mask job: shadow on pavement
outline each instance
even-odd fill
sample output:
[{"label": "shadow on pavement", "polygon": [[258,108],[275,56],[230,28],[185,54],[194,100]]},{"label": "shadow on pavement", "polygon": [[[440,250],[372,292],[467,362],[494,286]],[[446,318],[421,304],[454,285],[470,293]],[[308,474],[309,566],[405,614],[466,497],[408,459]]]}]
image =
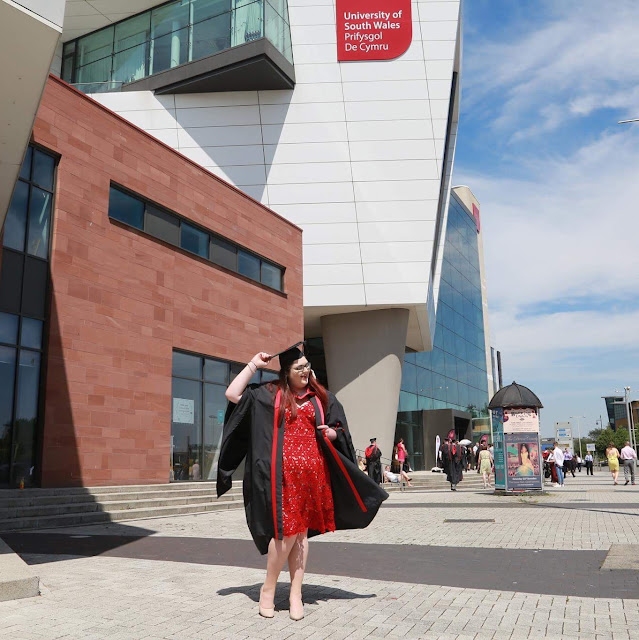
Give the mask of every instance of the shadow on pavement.
[{"label": "shadow on pavement", "polygon": [[[360,594],[329,586],[323,585],[307,584],[305,583],[303,587],[303,599],[305,604],[316,604],[321,601],[340,600],[368,599],[377,597],[377,594]],[[251,585],[244,585],[224,588],[217,591],[218,595],[225,596],[237,594],[241,594],[245,595],[257,604],[259,600],[259,594],[262,583],[258,583]],[[290,585],[287,583],[278,583],[277,588],[276,605],[286,604]],[[285,598],[281,595],[286,593]]]}]

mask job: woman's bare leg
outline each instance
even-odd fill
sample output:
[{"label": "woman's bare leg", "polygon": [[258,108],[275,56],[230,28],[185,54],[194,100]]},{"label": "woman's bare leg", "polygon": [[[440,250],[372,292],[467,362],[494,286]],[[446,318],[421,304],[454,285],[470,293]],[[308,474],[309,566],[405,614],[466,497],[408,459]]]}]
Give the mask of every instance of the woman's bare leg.
[{"label": "woman's bare leg", "polygon": [[260,605],[265,608],[273,608],[276,587],[278,578],[283,567],[297,539],[297,536],[291,536],[280,540],[271,539],[268,549],[267,562],[267,570],[265,580],[260,593]]},{"label": "woman's bare leg", "polygon": [[307,531],[297,535],[288,559],[291,582],[290,593],[290,616],[300,620],[303,615],[302,586],[306,564],[308,556],[308,544]]}]

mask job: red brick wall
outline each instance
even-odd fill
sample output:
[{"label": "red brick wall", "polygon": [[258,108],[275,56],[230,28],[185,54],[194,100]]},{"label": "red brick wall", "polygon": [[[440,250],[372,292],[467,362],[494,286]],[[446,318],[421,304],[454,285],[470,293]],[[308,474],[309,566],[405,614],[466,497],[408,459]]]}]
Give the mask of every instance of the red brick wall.
[{"label": "red brick wall", "polygon": [[[171,421],[171,381],[172,349],[179,348],[235,361],[246,361],[259,350],[279,350],[303,337],[301,230],[245,195],[57,79],[50,76],[35,124],[33,141],[61,155],[57,173],[51,266],[52,289],[43,440],[42,486],[55,486],[157,483],[168,482]],[[286,267],[286,297],[108,219],[108,199],[112,180]]]}]

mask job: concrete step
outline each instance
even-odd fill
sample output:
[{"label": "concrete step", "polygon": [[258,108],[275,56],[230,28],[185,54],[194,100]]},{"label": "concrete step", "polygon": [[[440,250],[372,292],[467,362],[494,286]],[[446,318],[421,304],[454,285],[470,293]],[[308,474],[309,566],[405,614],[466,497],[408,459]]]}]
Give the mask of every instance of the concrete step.
[{"label": "concrete step", "polygon": [[97,511],[44,516],[22,517],[0,520],[0,532],[35,529],[40,529],[104,523],[139,519],[192,514],[231,509],[243,508],[243,502],[239,500],[229,500],[227,501],[198,503],[194,504],[139,508],[108,511]]},{"label": "concrete step", "polygon": [[166,507],[195,504],[231,502],[237,502],[242,501],[242,495],[238,493],[232,493],[218,498],[213,495],[175,496],[159,498],[134,499],[129,497],[113,500],[108,500],[76,502],[62,502],[54,504],[29,506],[22,506],[0,509],[0,521],[16,518],[29,518],[41,516],[60,515],[76,513],[88,513],[98,511],[108,512],[153,507]]},{"label": "concrete step", "polygon": [[[93,489],[88,489],[83,493],[74,492],[66,494],[41,495],[23,491],[9,497],[0,497],[0,510],[15,507],[23,507],[78,503],[93,503],[105,501],[140,500],[145,499],[163,499],[179,497],[185,498],[190,497],[215,498],[216,494],[215,486],[208,486],[197,488],[186,488],[179,490],[160,490],[154,489],[146,491],[126,491],[103,493],[94,493]],[[233,487],[226,495],[242,495],[241,487]]]}]

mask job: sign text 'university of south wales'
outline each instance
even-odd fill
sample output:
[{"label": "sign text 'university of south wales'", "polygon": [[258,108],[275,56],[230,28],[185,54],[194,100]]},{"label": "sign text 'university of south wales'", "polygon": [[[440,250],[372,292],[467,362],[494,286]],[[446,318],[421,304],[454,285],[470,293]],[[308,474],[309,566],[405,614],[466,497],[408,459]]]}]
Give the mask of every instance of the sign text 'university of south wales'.
[{"label": "sign text 'university of south wales'", "polygon": [[402,55],[410,46],[412,39],[411,0],[336,0],[337,58],[341,61],[388,60]]}]

